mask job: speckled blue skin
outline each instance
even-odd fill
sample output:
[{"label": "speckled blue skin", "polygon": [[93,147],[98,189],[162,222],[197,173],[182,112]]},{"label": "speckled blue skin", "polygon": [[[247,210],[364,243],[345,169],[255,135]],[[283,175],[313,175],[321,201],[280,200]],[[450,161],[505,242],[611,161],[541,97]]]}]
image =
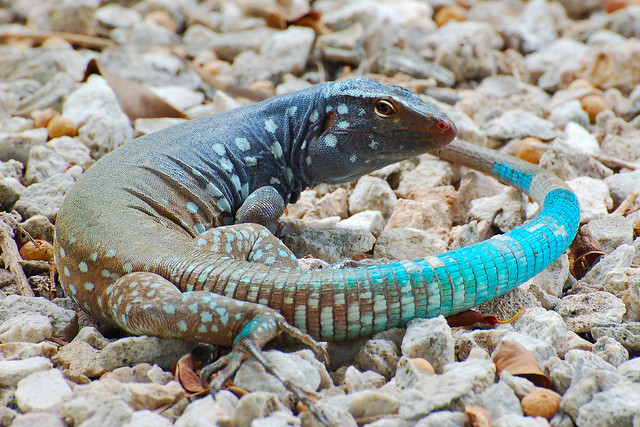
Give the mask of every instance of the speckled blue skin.
[{"label": "speckled blue skin", "polygon": [[[55,251],[57,269],[67,294],[97,319],[136,334],[186,338],[235,347],[231,355],[216,366],[228,365],[219,382],[233,373],[248,352],[277,374],[262,358],[259,347],[282,331],[301,339],[321,352],[311,337],[332,341],[361,337],[396,326],[404,325],[413,318],[455,314],[502,294],[541,271],[566,249],[576,232],[580,212],[575,196],[557,178],[530,164],[458,141],[440,149],[455,137],[455,127],[448,118],[408,90],[361,79],[347,81],[320,85],[258,104],[191,121],[137,139],[107,155],[87,171],[68,196],[57,219]],[[287,203],[295,201],[302,189],[321,182],[342,183],[397,161],[436,149],[440,157],[483,170],[527,192],[545,207],[537,217],[507,234],[467,248],[432,257],[363,268],[340,270],[299,271],[292,253],[269,232]]]}]

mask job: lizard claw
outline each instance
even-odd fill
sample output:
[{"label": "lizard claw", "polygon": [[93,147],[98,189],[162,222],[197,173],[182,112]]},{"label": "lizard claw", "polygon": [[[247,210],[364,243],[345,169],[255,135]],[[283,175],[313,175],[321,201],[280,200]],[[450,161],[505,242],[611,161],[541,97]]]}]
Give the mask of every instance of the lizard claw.
[{"label": "lizard claw", "polygon": [[[274,337],[283,332],[306,343],[326,364],[330,360],[325,349],[309,335],[287,323],[283,317],[275,312],[266,312],[261,314],[248,323],[236,338],[231,352],[201,369],[201,383],[205,386],[208,382],[212,396],[216,394],[237,371],[245,360],[250,356],[257,360],[267,372],[276,377],[295,397],[306,405],[314,416],[323,424],[328,424],[328,419],[326,415],[315,403],[312,397],[317,397],[317,395],[302,388],[283,376],[279,370],[271,364],[262,352],[261,346]],[[219,372],[216,377],[209,381],[215,372]]]},{"label": "lizard claw", "polygon": [[[211,390],[211,394],[215,395],[224,385],[237,371],[243,362],[249,356],[243,352],[233,352],[221,357],[214,362],[202,368],[200,378],[201,383],[204,387],[208,384]],[[217,371],[218,373],[215,378],[211,379],[211,378]]]}]

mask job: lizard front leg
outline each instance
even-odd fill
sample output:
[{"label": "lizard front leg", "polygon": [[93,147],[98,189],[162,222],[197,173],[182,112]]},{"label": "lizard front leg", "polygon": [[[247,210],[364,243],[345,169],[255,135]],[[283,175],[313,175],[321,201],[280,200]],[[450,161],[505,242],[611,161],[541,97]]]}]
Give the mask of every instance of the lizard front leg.
[{"label": "lizard front leg", "polygon": [[257,189],[250,194],[245,200],[237,212],[235,220],[236,223],[253,223],[262,225],[268,229],[271,233],[275,233],[278,224],[278,220],[283,213],[286,206],[282,197],[274,187],[265,186]]}]

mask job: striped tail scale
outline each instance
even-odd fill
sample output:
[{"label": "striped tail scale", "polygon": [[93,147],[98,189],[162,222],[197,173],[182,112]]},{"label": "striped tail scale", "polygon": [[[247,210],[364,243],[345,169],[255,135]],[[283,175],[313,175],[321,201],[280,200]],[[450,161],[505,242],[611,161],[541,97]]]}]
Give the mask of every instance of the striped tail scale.
[{"label": "striped tail scale", "polygon": [[[229,268],[234,272],[218,282],[213,291],[240,299],[265,304],[281,312],[287,321],[316,338],[329,341],[338,341],[369,336],[382,330],[405,325],[414,318],[428,318],[462,312],[513,289],[543,270],[565,251],[576,235],[580,214],[577,198],[559,178],[535,165],[488,149],[457,140],[434,153],[443,159],[488,173],[530,195],[542,208],[539,214],[516,229],[471,246],[422,259],[340,270],[326,269],[309,271],[253,268]],[[250,271],[250,277],[242,277]]]}]

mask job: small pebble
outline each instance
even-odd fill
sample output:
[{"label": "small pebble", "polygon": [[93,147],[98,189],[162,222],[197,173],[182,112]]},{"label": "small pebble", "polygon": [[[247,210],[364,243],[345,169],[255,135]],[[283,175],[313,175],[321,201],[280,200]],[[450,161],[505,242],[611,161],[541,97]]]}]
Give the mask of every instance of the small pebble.
[{"label": "small pebble", "polygon": [[514,156],[527,161],[531,163],[538,164],[542,155],[546,152],[546,148],[541,140],[537,138],[532,137],[528,137],[521,140],[518,144],[514,153]]},{"label": "small pebble", "polygon": [[162,10],[154,10],[145,16],[145,20],[153,22],[175,33],[177,30],[177,25],[174,19],[171,14],[166,11]]},{"label": "small pebble", "polygon": [[595,123],[597,115],[603,111],[610,109],[609,105],[605,98],[600,95],[594,94],[592,95],[587,95],[581,99],[582,106],[589,116],[590,123]]},{"label": "small pebble", "polygon": [[466,19],[464,10],[458,6],[444,6],[435,13],[434,20],[439,28],[441,27],[451,20],[459,21],[463,21]]},{"label": "small pebble", "polygon": [[51,139],[58,138],[64,136],[68,136],[73,137],[77,135],[78,131],[76,126],[74,122],[70,119],[65,117],[59,116],[53,116],[46,126],[48,131],[49,137]]},{"label": "small pebble", "polygon": [[20,250],[20,254],[24,260],[30,260],[51,261],[53,258],[53,245],[47,241],[41,240],[35,240],[26,242]]},{"label": "small pebble", "polygon": [[541,388],[537,388],[522,399],[521,403],[524,414],[533,417],[543,417],[547,419],[550,419],[558,412],[560,404],[561,396],[551,390]]},{"label": "small pebble", "polygon": [[59,116],[60,114],[58,111],[52,108],[46,108],[38,113],[35,117],[34,122],[34,126],[39,128],[42,127],[48,127],[49,122],[55,117]]}]

